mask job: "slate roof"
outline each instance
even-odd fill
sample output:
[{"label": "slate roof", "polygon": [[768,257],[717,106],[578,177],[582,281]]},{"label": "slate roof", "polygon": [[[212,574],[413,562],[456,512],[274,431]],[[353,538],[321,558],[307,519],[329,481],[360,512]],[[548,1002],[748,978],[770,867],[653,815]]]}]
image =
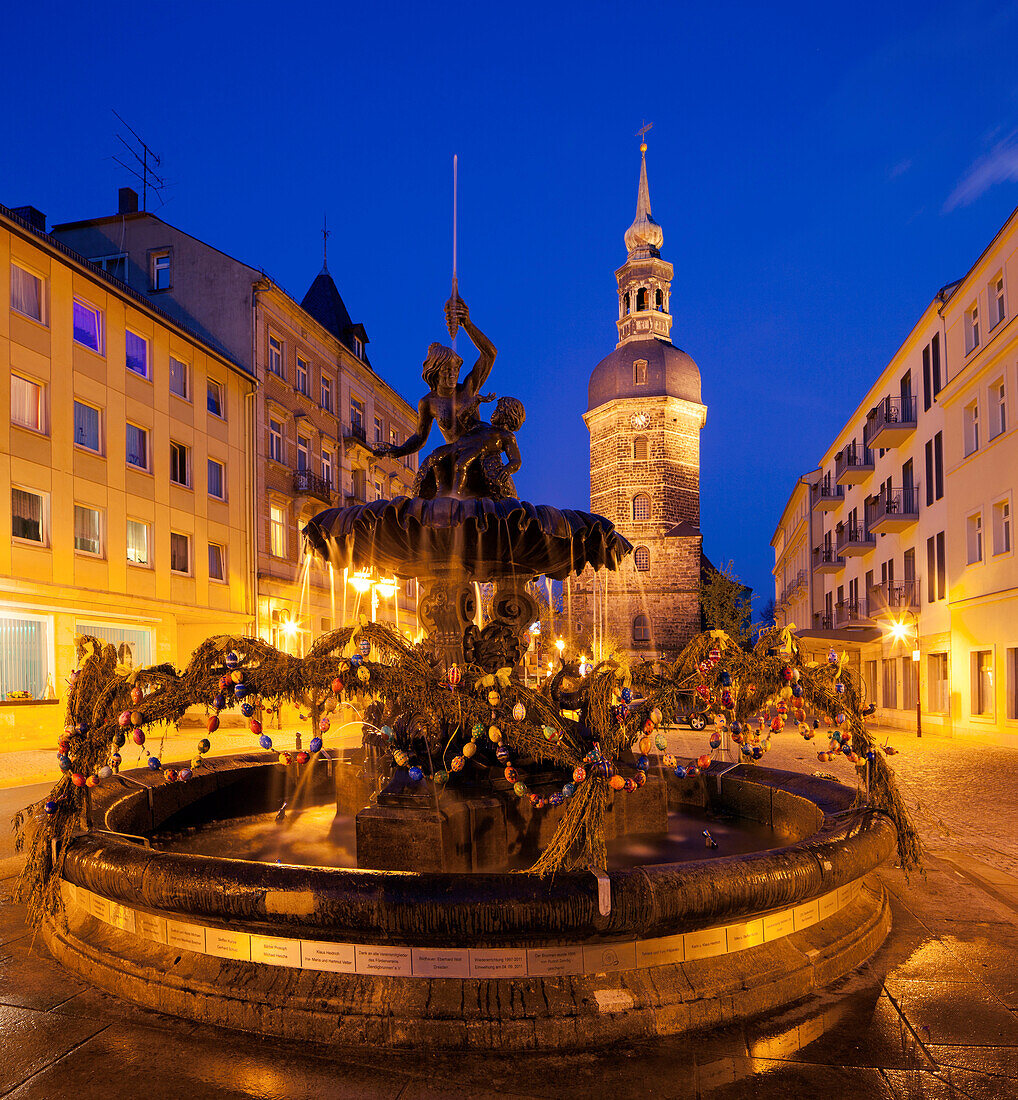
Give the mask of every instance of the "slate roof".
[{"label": "slate roof", "polygon": [[347,347],[352,350],[353,344],[352,337],[357,335],[364,345],[368,342],[363,326],[352,321],[336,285],[327,269],[323,268],[311,285],[300,304],[305,311]]}]

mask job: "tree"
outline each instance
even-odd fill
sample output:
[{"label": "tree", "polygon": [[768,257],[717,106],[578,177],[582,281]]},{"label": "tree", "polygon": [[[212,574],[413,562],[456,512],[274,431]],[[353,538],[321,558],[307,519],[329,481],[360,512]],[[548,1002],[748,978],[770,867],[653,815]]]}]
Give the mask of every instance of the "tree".
[{"label": "tree", "polygon": [[720,572],[704,557],[701,572],[701,616],[705,630],[724,630],[735,642],[744,647],[748,646],[751,636],[751,608],[752,590],[741,583],[734,573],[734,563],[730,560]]}]

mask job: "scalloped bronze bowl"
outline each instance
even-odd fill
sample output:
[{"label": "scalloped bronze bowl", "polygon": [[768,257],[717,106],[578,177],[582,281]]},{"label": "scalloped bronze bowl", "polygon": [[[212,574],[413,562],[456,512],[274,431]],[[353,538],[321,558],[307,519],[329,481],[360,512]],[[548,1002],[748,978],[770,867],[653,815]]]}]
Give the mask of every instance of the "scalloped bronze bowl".
[{"label": "scalloped bronze bowl", "polygon": [[458,574],[479,581],[515,576],[524,577],[543,574],[559,580],[582,571],[587,565],[615,570],[623,558],[632,551],[632,546],[604,516],[515,500],[402,497],[323,511],[311,519],[302,531],[313,552],[338,568],[371,569],[405,578]]}]

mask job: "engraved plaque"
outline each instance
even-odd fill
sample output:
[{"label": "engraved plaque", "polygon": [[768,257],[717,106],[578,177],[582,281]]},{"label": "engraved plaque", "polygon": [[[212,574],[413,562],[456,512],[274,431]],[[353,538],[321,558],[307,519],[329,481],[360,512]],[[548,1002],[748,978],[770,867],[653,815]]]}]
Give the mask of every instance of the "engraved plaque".
[{"label": "engraved plaque", "polygon": [[166,942],[168,946],[185,949],[201,953],[205,953],[205,928],[197,925],[166,919]]},{"label": "engraved plaque", "polygon": [[596,973],[612,973],[636,968],[636,941],[622,942],[583,946],[584,972],[589,974]]},{"label": "engraved plaque", "polygon": [[767,942],[787,936],[794,931],[793,913],[790,909],[782,912],[767,915],[763,918],[765,938]]},{"label": "engraved plaque", "polygon": [[134,934],[136,931],[136,916],[134,910],[121,904],[115,903],[111,903],[110,910],[110,923],[115,927],[123,931]]},{"label": "engraved plaque", "polygon": [[301,949],[300,940],[292,939],[251,935],[251,962],[301,968]]},{"label": "engraved plaque", "polygon": [[250,935],[244,933],[218,928],[207,928],[206,933],[206,953],[220,958],[250,961],[251,953]]},{"label": "engraved plaque", "polygon": [[136,933],[145,938],[164,945],[167,941],[165,918],[147,913],[136,912]]},{"label": "engraved plaque", "polygon": [[508,977],[526,977],[527,971],[526,949],[470,949],[470,959],[471,977],[493,978]]},{"label": "engraved plaque", "polygon": [[89,898],[89,911],[91,915],[106,923],[111,923],[110,912],[110,902],[106,899],[92,893]]},{"label": "engraved plaque", "polygon": [[725,927],[717,927],[684,934],[686,960],[691,960],[712,957],[723,954],[727,952],[727,931]]},{"label": "engraved plaque", "polygon": [[527,950],[527,966],[529,977],[546,977],[578,975],[583,973],[583,949],[579,946],[565,946],[563,947],[533,948]]},{"label": "engraved plaque", "polygon": [[399,947],[368,945],[356,945],[356,969],[358,973],[365,973],[395,976],[412,976],[411,950],[409,947]]},{"label": "engraved plaque", "polygon": [[682,933],[676,935],[637,941],[636,949],[637,965],[642,968],[672,963],[682,963],[685,958],[684,937]]},{"label": "engraved plaque", "polygon": [[306,969],[340,972],[355,972],[355,945],[320,941],[301,940],[301,965]]},{"label": "engraved plaque", "polygon": [[797,931],[811,926],[819,922],[820,918],[819,905],[819,900],[817,899],[797,907],[793,911],[793,917],[794,929]]},{"label": "engraved plaque", "polygon": [[758,919],[743,923],[730,925],[727,928],[727,948],[729,952],[737,951],[764,944],[764,930],[763,919]]},{"label": "engraved plaque", "polygon": [[467,949],[444,949],[412,948],[412,968],[414,977],[433,977],[466,978],[470,976],[469,953]]}]

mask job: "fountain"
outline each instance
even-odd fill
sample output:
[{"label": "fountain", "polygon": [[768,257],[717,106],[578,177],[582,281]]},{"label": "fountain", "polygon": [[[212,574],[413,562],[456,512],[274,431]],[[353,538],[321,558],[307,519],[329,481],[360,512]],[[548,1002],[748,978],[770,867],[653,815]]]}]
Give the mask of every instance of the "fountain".
[{"label": "fountain", "polygon": [[[800,660],[794,636],[769,636],[748,654],[720,633],[697,637],[666,672],[638,672],[604,661],[584,676],[567,664],[540,689],[526,686],[517,672],[537,610],[530,582],[616,566],[631,547],[603,517],[521,502],[513,486],[523,405],[503,396],[486,423],[478,412],[496,351],[456,293],[445,308],[451,333],[461,326],[478,347],[479,360],[461,383],[459,356],[438,344],[429,349],[417,432],[401,447],[377,446],[377,455],[420,450],[436,420],[446,440],[420,466],[414,496],[322,512],[304,530],[309,548],[331,565],[420,580],[422,645],[366,621],[325,634],[301,660],[251,638],[209,638],[180,675],[165,667],[118,672],[110,647],[84,639],[55,793],[24,820],[31,855],[21,883],[48,947],[66,966],[100,987],[160,1011],[266,1034],[328,1042],[402,1046],[563,1049],[682,1032],[754,1014],[802,997],[854,969],[880,945],[890,925],[883,889],[864,878],[896,849],[906,867],[916,853],[886,762],[863,728],[854,684],[839,662],[813,667]],[[240,705],[263,751],[208,762],[206,739],[191,762],[121,772],[119,747],[200,702],[214,712]],[[750,731],[749,717],[770,707],[812,739],[805,706],[832,722],[831,744],[865,775],[868,799],[840,783],[765,769],[766,730]],[[307,751],[279,752],[262,728],[260,705],[271,699],[298,702],[314,725]],[[715,719],[709,751],[686,765],[668,754],[667,724],[692,709]],[[325,746],[332,716],[343,702],[362,709],[364,743],[340,750]],[[486,623],[476,605],[476,582],[494,586]]]}]

